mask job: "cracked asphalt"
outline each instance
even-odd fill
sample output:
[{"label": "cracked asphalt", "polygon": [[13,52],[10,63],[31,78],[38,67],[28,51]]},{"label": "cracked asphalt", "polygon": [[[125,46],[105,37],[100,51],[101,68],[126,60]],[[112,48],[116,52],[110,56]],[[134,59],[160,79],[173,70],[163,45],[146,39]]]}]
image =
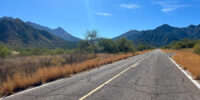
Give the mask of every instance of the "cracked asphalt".
[{"label": "cracked asphalt", "polygon": [[101,85],[121,72],[132,65],[143,59],[137,66],[128,70],[124,73],[120,75],[101,88],[85,98],[85,100],[200,100],[200,90],[180,71],[168,58],[164,53],[159,50],[155,50],[151,52],[141,55],[136,56],[123,60],[110,64],[85,72],[78,74],[68,78],[64,78],[56,81],[44,86],[37,88],[29,90],[6,97],[2,98],[4,100],[77,100],[84,96]]}]

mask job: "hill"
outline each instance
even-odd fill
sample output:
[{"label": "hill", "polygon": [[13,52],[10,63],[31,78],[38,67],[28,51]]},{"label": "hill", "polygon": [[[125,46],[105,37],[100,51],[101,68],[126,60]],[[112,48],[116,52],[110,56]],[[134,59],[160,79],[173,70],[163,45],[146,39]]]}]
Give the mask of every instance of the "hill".
[{"label": "hill", "polygon": [[28,24],[37,29],[44,30],[49,32],[65,40],[70,41],[79,41],[80,39],[76,37],[73,36],[64,30],[63,28],[59,27],[55,29],[47,28],[49,27],[44,26],[31,22],[25,22]]},{"label": "hill", "polygon": [[1,43],[14,47],[32,47],[49,48],[54,48],[58,47],[67,48],[71,48],[76,47],[76,43],[66,41],[46,31],[42,30],[40,30],[36,29],[17,18],[18,19],[14,19],[9,17],[4,17],[0,19],[0,43]]},{"label": "hill", "polygon": [[124,37],[128,39],[129,40],[135,40],[141,35],[140,31],[135,30],[131,30],[117,37],[113,38],[115,40],[121,37]]},{"label": "hill", "polygon": [[151,30],[139,31],[130,31],[123,34],[115,38],[112,39],[114,39],[122,37],[124,37],[132,41],[137,44],[140,43],[141,43],[145,44],[159,47],[162,46],[167,45],[173,41],[176,41],[181,40],[185,38],[192,39],[199,39],[200,37],[200,25],[196,26],[195,25],[191,25],[187,27],[180,28],[171,26],[166,24],[165,24],[161,26],[160,26],[155,29]]}]

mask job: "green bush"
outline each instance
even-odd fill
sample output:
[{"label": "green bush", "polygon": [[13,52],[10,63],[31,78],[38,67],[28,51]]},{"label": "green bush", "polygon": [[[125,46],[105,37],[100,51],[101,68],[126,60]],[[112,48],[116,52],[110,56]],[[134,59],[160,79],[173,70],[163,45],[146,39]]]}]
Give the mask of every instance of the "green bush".
[{"label": "green bush", "polygon": [[133,45],[132,41],[130,41],[125,38],[120,38],[116,40],[116,45],[119,52],[135,52],[135,49]]},{"label": "green bush", "polygon": [[65,50],[61,48],[56,48],[56,49],[52,51],[52,54],[64,54],[65,52]]},{"label": "green bush", "polygon": [[5,58],[10,56],[11,55],[11,51],[9,49],[2,45],[0,45],[0,58]]},{"label": "green bush", "polygon": [[75,49],[71,49],[69,50],[60,48],[52,49],[46,49],[32,48],[26,48],[22,49],[16,51],[20,52],[18,56],[28,56],[39,55],[37,56],[46,55],[53,55],[68,54],[76,52],[75,51]]},{"label": "green bush", "polygon": [[197,40],[184,39],[182,40],[170,43],[166,48],[173,49],[180,49],[189,48],[193,48],[195,44],[197,41]]},{"label": "green bush", "polygon": [[194,46],[193,50],[194,48],[194,52],[200,55],[200,43],[198,43]]},{"label": "green bush", "polygon": [[117,51],[116,45],[115,44],[113,40],[109,39],[100,39],[98,42],[98,46],[99,46],[101,50],[99,51],[103,52],[112,53],[116,53]]},{"label": "green bush", "polygon": [[82,40],[78,42],[78,46],[80,50],[85,50],[89,45],[89,41],[85,40]]},{"label": "green bush", "polygon": [[59,57],[57,57],[53,58],[50,62],[50,65],[59,66],[63,66],[66,62],[67,61],[63,58]]},{"label": "green bush", "polygon": [[137,47],[137,51],[141,51],[146,50],[153,49],[154,47],[147,45],[142,44],[138,44]]}]

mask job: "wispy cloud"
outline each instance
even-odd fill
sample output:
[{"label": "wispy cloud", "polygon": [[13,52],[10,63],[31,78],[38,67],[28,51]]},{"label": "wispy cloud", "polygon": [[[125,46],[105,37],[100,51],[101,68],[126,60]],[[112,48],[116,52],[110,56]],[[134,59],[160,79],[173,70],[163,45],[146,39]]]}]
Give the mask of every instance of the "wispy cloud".
[{"label": "wispy cloud", "polygon": [[167,13],[175,10],[180,8],[189,7],[189,5],[185,4],[180,4],[179,2],[175,1],[162,1],[154,3],[159,5],[162,6],[162,7],[161,11],[165,13]]},{"label": "wispy cloud", "polygon": [[97,15],[104,16],[114,16],[110,13],[104,12],[96,12]]},{"label": "wispy cloud", "polygon": [[135,4],[120,4],[120,7],[129,9],[133,9],[140,8],[142,6]]}]

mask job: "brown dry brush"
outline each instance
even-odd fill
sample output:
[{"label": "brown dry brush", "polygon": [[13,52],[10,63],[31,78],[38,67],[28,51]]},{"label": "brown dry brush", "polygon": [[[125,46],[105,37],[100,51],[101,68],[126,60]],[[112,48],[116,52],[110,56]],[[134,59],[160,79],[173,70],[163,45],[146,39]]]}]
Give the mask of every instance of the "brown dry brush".
[{"label": "brown dry brush", "polygon": [[194,77],[196,80],[200,80],[200,55],[194,53],[192,49],[185,49],[181,50],[163,50],[166,52],[171,52],[175,53],[174,57],[173,58],[177,63],[181,65],[181,66],[184,70],[188,70]]},{"label": "brown dry brush", "polygon": [[99,67],[99,66],[111,63],[115,61],[121,60],[135,55],[144,53],[146,52],[141,52],[139,53],[118,54],[115,54],[117,55],[111,54],[99,54],[96,58],[88,60],[83,61],[79,60],[77,61],[82,61],[78,63],[74,63],[63,65],[65,66],[56,66],[40,67],[36,68],[34,72],[30,73],[25,72],[21,71],[17,72],[6,78],[7,79],[3,81],[0,87],[0,94],[3,95],[9,95],[16,91],[20,90],[36,85],[42,84],[56,79],[69,76],[77,73],[80,72],[92,69],[92,68]]},{"label": "brown dry brush", "polygon": [[46,66],[44,67],[53,66],[62,66],[66,64],[70,64],[79,62],[84,61],[89,59],[93,59],[95,56],[92,54],[86,55],[88,54],[81,54],[83,55],[77,54],[73,54],[69,55],[63,55],[45,56],[40,56],[22,57],[12,58],[0,59],[0,81],[4,81],[8,76],[13,76],[16,72],[20,72],[31,73],[36,71],[36,69],[40,68]]},{"label": "brown dry brush", "polygon": [[11,77],[14,77],[15,74],[21,73],[25,75],[27,74],[31,74],[37,71],[37,69],[45,67],[59,66],[63,66],[67,64],[69,64],[81,62],[89,59],[93,59],[95,57],[94,54],[69,54],[71,55],[67,54],[69,55],[63,55],[45,56],[36,56],[24,57],[8,58],[4,59],[0,59],[0,87],[1,87],[3,82],[7,80],[8,76],[10,79],[14,79]]}]

